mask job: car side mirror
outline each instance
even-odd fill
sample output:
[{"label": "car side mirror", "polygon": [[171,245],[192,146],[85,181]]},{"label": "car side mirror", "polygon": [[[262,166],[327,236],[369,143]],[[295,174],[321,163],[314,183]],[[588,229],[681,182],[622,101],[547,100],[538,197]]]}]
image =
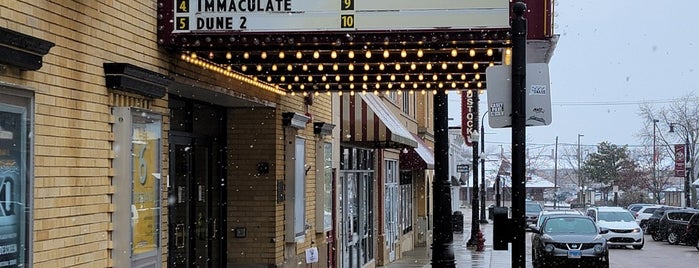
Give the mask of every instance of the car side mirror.
[{"label": "car side mirror", "polygon": [[610,231],[609,230],[608,228],[600,228],[600,232],[598,233],[602,234],[606,234]]},{"label": "car side mirror", "polygon": [[539,227],[538,227],[534,224],[529,224],[525,229],[526,232],[531,232],[535,233],[540,234],[540,230]]}]

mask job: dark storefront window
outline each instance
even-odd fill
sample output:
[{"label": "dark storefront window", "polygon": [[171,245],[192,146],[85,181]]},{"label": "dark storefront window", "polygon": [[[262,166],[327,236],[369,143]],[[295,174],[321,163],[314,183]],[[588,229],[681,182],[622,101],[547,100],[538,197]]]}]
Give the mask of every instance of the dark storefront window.
[{"label": "dark storefront window", "polygon": [[373,150],[347,147],[342,147],[341,171],[339,176],[341,188],[340,205],[342,232],[343,255],[342,262],[342,267],[356,268],[361,267],[374,259],[375,236],[374,215],[374,202],[373,196],[375,184],[374,179],[373,163],[374,157]]},{"label": "dark storefront window", "polygon": [[31,93],[0,86],[0,253],[0,267],[28,267],[30,262],[29,257],[31,241],[31,179],[32,175],[31,150],[32,139],[31,135],[33,124],[33,97]]}]

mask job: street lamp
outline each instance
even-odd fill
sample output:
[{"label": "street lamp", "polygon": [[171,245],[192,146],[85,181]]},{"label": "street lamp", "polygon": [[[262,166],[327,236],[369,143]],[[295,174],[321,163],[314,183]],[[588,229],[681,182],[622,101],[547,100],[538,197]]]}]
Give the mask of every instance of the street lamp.
[{"label": "street lamp", "polygon": [[487,200],[486,192],[485,177],[485,143],[484,120],[485,116],[489,113],[486,111],[481,118],[480,136],[481,146],[481,152],[480,156],[481,166],[481,183],[480,196],[481,200],[480,215],[480,223],[488,223],[485,213],[485,204]]},{"label": "street lamp", "polygon": [[581,203],[580,204],[584,205],[585,203],[584,197],[585,198],[584,188],[581,169],[581,153],[580,146],[581,148],[580,142],[580,138],[584,136],[583,134],[578,134],[577,139],[577,152],[578,172],[578,185],[580,189],[579,190],[578,199]]},{"label": "street lamp", "polygon": [[479,135],[477,128],[471,134],[472,141],[473,145],[473,155],[472,170],[473,174],[472,203],[471,234],[470,238],[467,242],[467,246],[475,246],[478,242],[477,235],[480,231],[479,220],[479,205],[480,203],[479,198],[478,181],[478,177],[479,149],[478,151]]},{"label": "street lamp", "polygon": [[690,150],[689,141],[689,132],[687,127],[679,123],[670,123],[670,128],[669,132],[674,134],[674,125],[678,125],[682,127],[685,131],[685,136],[684,134],[685,142],[685,151],[686,149],[685,158],[685,184],[684,188],[685,192],[685,203],[687,207],[693,207],[693,204],[691,203],[690,184],[691,177],[693,173],[691,165],[691,158],[692,150]]}]

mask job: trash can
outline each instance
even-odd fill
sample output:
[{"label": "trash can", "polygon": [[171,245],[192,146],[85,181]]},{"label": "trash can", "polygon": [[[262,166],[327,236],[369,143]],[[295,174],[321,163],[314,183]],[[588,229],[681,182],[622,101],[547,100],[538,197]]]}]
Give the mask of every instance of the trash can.
[{"label": "trash can", "polygon": [[464,216],[462,212],[457,210],[458,211],[454,211],[452,216],[453,232],[458,233],[463,233],[464,229]]},{"label": "trash can", "polygon": [[492,204],[488,206],[488,218],[489,220],[493,220],[494,216],[494,206],[495,208],[494,204]]}]

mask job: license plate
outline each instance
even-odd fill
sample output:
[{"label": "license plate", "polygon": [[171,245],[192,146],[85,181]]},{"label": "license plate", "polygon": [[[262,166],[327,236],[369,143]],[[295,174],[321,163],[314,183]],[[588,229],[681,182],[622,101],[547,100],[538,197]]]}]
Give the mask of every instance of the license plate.
[{"label": "license plate", "polygon": [[572,249],[568,251],[568,258],[581,258],[582,256],[582,252],[579,250],[572,250]]}]

